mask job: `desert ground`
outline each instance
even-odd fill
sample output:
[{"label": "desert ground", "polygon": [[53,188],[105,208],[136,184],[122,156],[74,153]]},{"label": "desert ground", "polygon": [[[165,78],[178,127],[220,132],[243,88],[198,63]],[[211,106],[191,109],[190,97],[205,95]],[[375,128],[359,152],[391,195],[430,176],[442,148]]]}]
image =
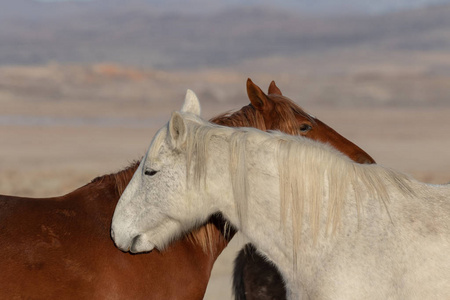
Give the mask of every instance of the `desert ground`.
[{"label": "desert ground", "polygon": [[[110,78],[104,74],[79,78],[71,71],[63,70],[60,75],[55,73],[60,67],[47,66],[42,68],[22,70],[14,68],[0,70],[0,193],[19,196],[42,197],[63,195],[88,182],[97,176],[118,171],[145,153],[153,135],[169,118],[171,111],[180,109],[187,86],[198,92],[204,117],[209,118],[219,113],[247,105],[248,101],[245,95],[245,80],[248,74],[238,75],[227,73],[197,74],[198,78],[192,78],[185,74],[175,78],[169,74],[153,73],[138,73],[109,70]],[[307,110],[369,153],[378,163],[407,173],[424,182],[439,184],[450,182],[450,107],[443,102],[439,105],[334,105],[328,102],[301,101],[305,96],[300,87],[290,84],[285,94]],[[231,299],[231,280],[232,262],[236,253],[245,242],[245,238],[238,235],[215,264],[205,299]],[[290,81],[284,76],[254,75],[255,82],[265,90],[272,79],[277,79],[282,90]],[[125,85],[132,76],[138,86]],[[385,95],[379,87],[375,93]],[[162,88],[156,80],[167,85]],[[140,81],[139,76],[145,76],[144,81]],[[71,77],[63,79],[61,74]],[[81,82],[77,87],[73,82]]]}]

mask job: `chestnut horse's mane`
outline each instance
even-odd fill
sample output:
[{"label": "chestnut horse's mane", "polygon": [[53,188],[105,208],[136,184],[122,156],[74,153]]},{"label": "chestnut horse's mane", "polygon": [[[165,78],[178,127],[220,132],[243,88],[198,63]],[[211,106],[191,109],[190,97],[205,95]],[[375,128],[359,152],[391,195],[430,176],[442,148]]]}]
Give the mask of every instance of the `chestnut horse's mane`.
[{"label": "chestnut horse's mane", "polygon": [[264,120],[263,115],[250,104],[241,108],[239,111],[233,112],[227,112],[219,115],[211,119],[210,118],[210,122],[220,125],[232,127],[254,127],[258,128],[262,130],[266,130],[266,128]]},{"label": "chestnut horse's mane", "polygon": [[113,181],[117,192],[118,196],[121,196],[126,187],[131,179],[134,173],[140,164],[140,160],[135,160],[127,167],[122,170],[115,173],[105,175],[94,178],[89,184],[101,184],[107,181]]}]

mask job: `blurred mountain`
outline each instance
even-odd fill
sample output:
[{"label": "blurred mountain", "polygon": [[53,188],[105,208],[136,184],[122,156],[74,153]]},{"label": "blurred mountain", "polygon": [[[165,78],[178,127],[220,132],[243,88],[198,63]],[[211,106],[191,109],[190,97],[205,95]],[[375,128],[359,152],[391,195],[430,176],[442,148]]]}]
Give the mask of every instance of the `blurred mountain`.
[{"label": "blurred mountain", "polygon": [[[272,0],[248,0],[244,1],[240,0],[132,0],[127,2],[126,6],[135,5],[146,6],[150,6],[159,11],[174,12],[194,12],[198,13],[222,10],[231,6],[262,6],[275,7],[280,9],[295,10],[310,13],[332,14],[365,13],[383,13],[395,10],[417,8],[437,4],[448,3],[448,0],[382,0],[372,1],[350,0],[320,0],[316,1],[308,0],[280,0],[275,2]],[[35,2],[48,3],[81,3],[92,2],[99,3],[104,6],[110,5],[111,2],[106,0],[34,0]],[[120,3],[120,1],[112,0]],[[122,1],[122,7],[124,2]]]},{"label": "blurred mountain", "polygon": [[[264,5],[254,6],[255,1],[246,1],[244,5],[237,6],[238,1],[231,1],[234,7],[224,6],[222,1],[197,0],[188,2],[193,7],[205,6],[202,12],[184,9],[186,5],[182,0],[127,0],[126,6],[122,0],[62,1],[0,0],[0,65],[62,63],[91,63],[109,61],[129,65],[168,69],[237,66],[246,61],[271,57],[301,57],[307,55],[319,56],[334,51],[339,52],[368,50],[382,53],[417,51],[447,53],[450,49],[450,4],[435,5],[380,14],[343,14],[345,10],[341,8],[339,13],[328,15],[313,14],[299,8],[301,3],[306,5],[307,1],[284,1],[284,5],[276,9]],[[356,1],[348,1],[349,12],[358,11]],[[388,7],[386,3],[401,5],[402,1],[380,1]],[[318,1],[325,7],[330,1]],[[408,1],[418,5],[424,1]],[[178,9],[168,9],[170,3]]]}]

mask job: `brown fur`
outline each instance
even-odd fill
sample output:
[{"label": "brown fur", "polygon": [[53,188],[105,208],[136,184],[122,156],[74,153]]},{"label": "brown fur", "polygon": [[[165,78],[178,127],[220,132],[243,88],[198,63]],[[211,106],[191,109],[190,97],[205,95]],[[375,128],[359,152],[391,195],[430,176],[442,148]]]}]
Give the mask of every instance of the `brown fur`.
[{"label": "brown fur", "polygon": [[205,254],[201,248],[185,240],[173,244],[164,253],[154,252],[144,255],[132,255],[120,252],[114,245],[109,236],[112,215],[124,183],[130,180],[137,165],[132,166],[118,173],[99,177],[88,184],[62,197],[38,199],[24,198],[8,196],[0,196],[0,261],[2,268],[0,275],[0,298],[5,299],[180,299],[181,294],[183,299],[202,299],[209,279],[213,263],[217,255]]},{"label": "brown fur", "polygon": [[100,185],[105,181],[111,181],[115,183],[116,191],[118,196],[120,197],[131,179],[134,173],[138,167],[140,163],[140,161],[135,161],[130,164],[130,166],[116,173],[97,177],[91,181],[91,184],[96,184]]},{"label": "brown fur", "polygon": [[228,112],[217,116],[211,119],[210,121],[219,125],[234,127],[254,127],[262,130],[266,130],[266,127],[263,115],[258,111],[251,105],[243,106],[239,111],[232,113]]}]

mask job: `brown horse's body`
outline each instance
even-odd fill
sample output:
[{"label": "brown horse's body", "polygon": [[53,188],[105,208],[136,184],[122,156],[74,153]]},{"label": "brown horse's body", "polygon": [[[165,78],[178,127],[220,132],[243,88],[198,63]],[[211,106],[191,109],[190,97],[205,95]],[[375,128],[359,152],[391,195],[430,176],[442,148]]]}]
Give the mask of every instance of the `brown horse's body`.
[{"label": "brown horse's body", "polygon": [[[123,253],[114,246],[109,234],[112,215],[121,193],[130,180],[138,164],[116,174],[99,177],[88,184],[66,195],[54,198],[36,199],[7,196],[0,196],[0,299],[203,299],[214,261],[228,243],[222,232],[221,220],[215,217],[207,224],[185,238],[173,243],[163,254],[156,251],[147,254],[135,255]],[[362,162],[373,161],[365,152],[330,128],[305,113],[290,100],[282,96],[277,87],[272,82],[268,96],[249,80],[247,88],[251,104],[232,114],[227,114],[216,117],[211,121],[228,126],[250,126],[264,130],[277,129],[292,134],[312,135],[317,133],[317,139],[327,141],[354,159]],[[228,238],[234,236],[232,231]]]},{"label": "brown horse's body", "polygon": [[[185,239],[175,243],[163,253],[155,252],[143,255],[132,255],[123,253],[115,247],[109,236],[111,220],[119,195],[117,179],[128,183],[137,165],[115,175],[106,175],[62,197],[41,199],[0,196],[0,259],[1,263],[0,282],[0,299],[202,299],[208,282],[213,264],[219,253],[207,254],[198,246]],[[226,244],[218,235],[218,249],[223,249]]]}]

